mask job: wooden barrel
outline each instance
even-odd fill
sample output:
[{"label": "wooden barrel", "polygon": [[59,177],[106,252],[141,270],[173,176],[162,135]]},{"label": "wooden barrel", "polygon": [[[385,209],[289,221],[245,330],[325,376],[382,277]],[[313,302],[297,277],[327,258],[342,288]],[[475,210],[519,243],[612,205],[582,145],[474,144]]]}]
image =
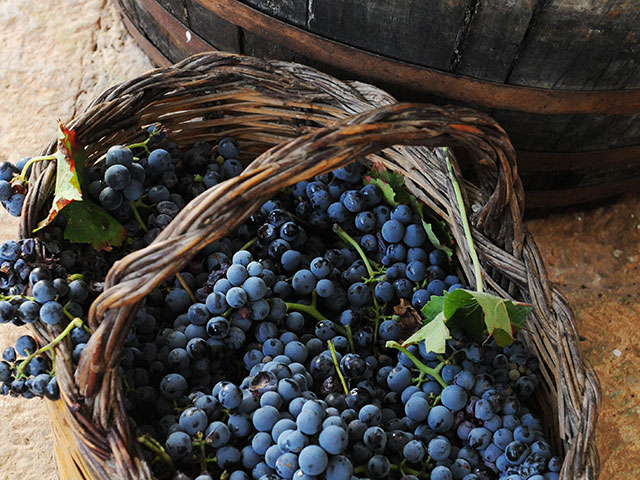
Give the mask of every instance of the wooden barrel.
[{"label": "wooden barrel", "polygon": [[127,27],[157,64],[166,65],[202,51],[215,49],[309,64],[342,78],[355,78],[377,84],[402,100],[464,103],[489,113],[502,124],[518,151],[518,167],[525,186],[528,208],[549,208],[593,201],[640,189],[640,2],[636,0],[446,0],[119,0]]}]

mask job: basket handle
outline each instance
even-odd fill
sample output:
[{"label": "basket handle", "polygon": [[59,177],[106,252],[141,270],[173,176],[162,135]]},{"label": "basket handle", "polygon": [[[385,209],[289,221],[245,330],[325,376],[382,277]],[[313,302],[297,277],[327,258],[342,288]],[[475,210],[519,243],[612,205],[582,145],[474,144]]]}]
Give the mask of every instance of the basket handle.
[{"label": "basket handle", "polygon": [[[509,212],[513,225],[514,235],[509,249],[517,256],[521,254],[523,239],[522,214],[524,197],[515,162],[515,152],[505,132],[491,117],[471,109],[417,104],[394,104],[364,112],[270,149],[249,165],[241,175],[213,187],[190,202],[152,244],[127,256],[114,264],[106,277],[103,292],[93,303],[89,312],[89,325],[94,332],[81,357],[75,376],[77,386],[85,397],[101,396],[98,400],[109,404],[113,388],[119,388],[113,378],[123,343],[131,324],[131,319],[140,302],[152,289],[183,268],[200,249],[236,228],[258,207],[277,192],[302,180],[342,167],[366,155],[395,145],[462,146],[469,152],[482,190],[487,192],[488,199],[474,217],[475,226],[487,230],[498,212]],[[402,165],[392,159],[383,161],[385,167],[402,173],[424,169],[425,164]],[[103,408],[98,419],[103,426],[109,423]],[[452,158],[455,170],[460,169]]]}]

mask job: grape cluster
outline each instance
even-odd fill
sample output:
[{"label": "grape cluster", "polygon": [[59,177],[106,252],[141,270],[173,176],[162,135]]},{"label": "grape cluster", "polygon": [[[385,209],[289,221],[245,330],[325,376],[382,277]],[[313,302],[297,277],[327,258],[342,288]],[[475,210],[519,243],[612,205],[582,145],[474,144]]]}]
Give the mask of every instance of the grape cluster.
[{"label": "grape cluster", "polygon": [[0,202],[10,215],[17,217],[21,215],[22,208],[25,198],[25,190],[21,182],[16,179],[21,170],[29,159],[28,157],[22,159],[15,165],[9,162],[0,162]]},{"label": "grape cluster", "polygon": [[[554,480],[561,465],[544,436],[542,424],[527,404],[539,383],[536,359],[518,341],[502,350],[492,340],[480,345],[455,330],[443,356],[428,352],[424,344],[386,348],[386,341],[401,341],[415,331],[421,308],[433,297],[464,287],[445,251],[433,247],[423,227],[423,219],[411,203],[389,205],[377,185],[364,183],[362,166],[354,164],[294,185],[267,201],[235,231],[203,248],[179,273],[149,294],[136,313],[119,362],[126,409],[147,458],[159,478],[253,480],[451,479]],[[73,346],[73,360],[77,362],[91,335],[79,322],[101,290],[105,272],[115,259],[152,241],[188,201],[218,183],[242,173],[237,142],[227,137],[214,146],[200,141],[184,152],[160,136],[152,125],[147,143],[110,148],[103,165],[89,170],[90,194],[125,225],[130,239],[126,247],[109,253],[75,249],[62,239],[62,222],[45,229],[45,260],[35,265],[34,241],[8,242],[1,247],[0,320],[19,324],[38,322],[66,331]],[[39,347],[26,335],[4,353],[0,368],[3,394],[56,398],[57,392],[47,353],[32,355]]]}]

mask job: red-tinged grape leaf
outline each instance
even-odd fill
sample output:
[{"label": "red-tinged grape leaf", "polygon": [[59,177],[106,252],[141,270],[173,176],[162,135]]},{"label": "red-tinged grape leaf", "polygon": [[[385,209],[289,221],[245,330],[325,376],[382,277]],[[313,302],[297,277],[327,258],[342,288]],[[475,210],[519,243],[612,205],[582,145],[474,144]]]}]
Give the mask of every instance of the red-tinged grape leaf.
[{"label": "red-tinged grape leaf", "polygon": [[79,144],[75,131],[68,129],[59,121],[59,128],[57,150],[54,155],[56,158],[56,180],[54,196],[51,208],[47,217],[39,223],[34,232],[44,228],[52,222],[61,210],[73,202],[83,200],[82,189],[84,178],[84,168],[85,154],[83,146]]},{"label": "red-tinged grape leaf", "polygon": [[440,312],[433,320],[426,324],[401,344],[405,347],[412,344],[416,344],[424,340],[427,353],[428,352],[441,353],[445,353],[446,349],[446,340],[451,338],[449,329],[445,323],[446,319],[443,312]]},{"label": "red-tinged grape leaf", "polygon": [[[522,328],[527,314],[532,310],[530,306],[508,300],[483,292],[475,292],[461,289],[457,289],[447,295],[444,302],[443,312],[447,320],[451,319],[455,325],[465,329],[476,338],[481,318],[489,335],[493,337],[499,346],[504,347],[513,341],[513,332],[518,328]],[[478,312],[483,313],[480,318]]]},{"label": "red-tinged grape leaf", "polygon": [[92,245],[95,250],[99,251],[104,250],[108,251],[115,247],[121,246],[126,238],[126,231],[123,226],[103,209],[97,205],[87,200],[82,201],[75,201],[69,204],[62,212],[67,221],[63,237],[73,243],[87,243]]}]

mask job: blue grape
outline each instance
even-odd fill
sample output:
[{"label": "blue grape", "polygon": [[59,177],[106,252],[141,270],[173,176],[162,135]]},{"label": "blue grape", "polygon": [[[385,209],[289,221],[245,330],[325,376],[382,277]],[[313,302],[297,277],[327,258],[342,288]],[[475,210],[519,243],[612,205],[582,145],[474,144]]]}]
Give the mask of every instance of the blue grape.
[{"label": "blue grape", "polygon": [[408,246],[413,248],[420,247],[423,245],[426,239],[426,235],[423,227],[419,225],[415,224],[409,224],[406,228],[403,238],[403,242]]},{"label": "blue grape", "polygon": [[171,164],[171,156],[166,150],[162,149],[155,149],[149,154],[148,159],[148,163],[150,168],[156,173],[160,173],[166,171],[170,168]]},{"label": "blue grape", "polygon": [[0,180],[0,201],[4,202],[9,200],[13,194],[13,189],[11,185],[8,181],[4,180]]},{"label": "blue grape", "polygon": [[415,291],[412,295],[411,300],[412,306],[417,309],[422,309],[429,301],[432,295],[426,290],[420,289]]},{"label": "blue grape", "polygon": [[322,423],[323,418],[320,414],[314,411],[310,410],[305,410],[303,406],[303,409],[298,416],[296,420],[296,424],[299,430],[303,433],[307,435],[312,435],[316,434],[320,431]]},{"label": "blue grape", "polygon": [[16,347],[15,349],[19,355],[23,356],[27,356],[32,353],[34,353],[37,349],[37,345],[34,339],[31,336],[25,335],[19,337],[16,342]]},{"label": "blue grape", "polygon": [[326,470],[326,480],[352,480],[353,466],[349,458],[343,455],[335,455],[330,458]]},{"label": "blue grape", "polygon": [[361,231],[366,233],[374,231],[376,227],[376,219],[373,213],[368,211],[364,211],[357,214],[355,218],[355,225],[357,229]]},{"label": "blue grape", "polygon": [[131,180],[131,176],[128,168],[123,165],[116,164],[107,168],[105,172],[104,179],[107,186],[117,191],[121,191],[129,184]]},{"label": "blue grape", "polygon": [[376,284],[374,291],[376,298],[382,302],[387,303],[391,301],[395,295],[395,291],[392,285],[388,281],[384,281]]},{"label": "blue grape", "polygon": [[36,302],[27,300],[22,303],[18,308],[18,316],[23,323],[28,324],[34,323],[40,318],[40,314],[41,306]]},{"label": "blue grape", "polygon": [[441,400],[442,404],[450,410],[455,411],[462,410],[465,406],[468,400],[468,396],[464,389],[456,385],[449,385],[443,389],[441,393]]},{"label": "blue grape", "polygon": [[184,458],[190,455],[192,450],[192,444],[191,437],[187,433],[181,432],[174,432],[169,435],[165,443],[167,453],[172,457],[178,459]]},{"label": "blue grape", "polygon": [[256,301],[261,299],[267,294],[268,288],[263,279],[258,277],[249,277],[243,282],[242,287],[246,293],[249,300]]},{"label": "blue grape", "polygon": [[391,469],[391,465],[389,459],[383,455],[377,454],[370,458],[367,464],[367,469],[372,477],[378,479],[387,478],[389,474]]},{"label": "blue grape", "polygon": [[298,456],[293,453],[284,453],[278,457],[275,463],[275,468],[278,475],[282,478],[287,480],[292,478],[294,473],[298,468]]},{"label": "blue grape", "polygon": [[410,463],[420,463],[424,458],[426,454],[426,450],[423,443],[419,440],[414,439],[406,443],[403,448],[403,455],[406,460]]},{"label": "blue grape", "polygon": [[328,465],[328,458],[326,453],[321,447],[314,445],[309,445],[301,451],[298,458],[298,462],[301,470],[308,475],[320,475],[325,471]]},{"label": "blue grape", "polygon": [[405,232],[404,226],[399,221],[391,219],[387,221],[382,225],[381,232],[383,238],[386,242],[393,243],[397,243],[401,241]]},{"label": "blue grape", "polygon": [[408,279],[416,283],[421,282],[425,279],[426,273],[426,265],[420,261],[415,260],[408,263],[406,269],[406,275]]},{"label": "blue grape", "polygon": [[364,186],[360,190],[360,192],[364,198],[367,207],[373,207],[380,203],[383,197],[380,189],[377,185],[373,184],[369,184]]},{"label": "blue grape", "polygon": [[122,165],[128,168],[132,166],[133,162],[133,153],[128,147],[119,145],[114,145],[108,149],[106,155],[105,160],[105,164],[108,168],[113,165]]},{"label": "blue grape", "polygon": [[431,265],[435,265],[441,267],[445,267],[448,263],[448,257],[446,253],[441,250],[437,249],[432,251],[429,255],[429,261]]},{"label": "blue grape", "polygon": [[236,159],[226,159],[222,165],[222,169],[224,174],[225,179],[229,179],[237,176],[241,174],[243,170],[242,164]]},{"label": "blue grape", "polygon": [[253,424],[257,431],[262,432],[270,432],[274,426],[280,418],[280,413],[276,407],[266,405],[260,408],[255,411],[252,418]]},{"label": "blue grape", "polygon": [[56,289],[51,281],[47,280],[39,280],[33,287],[32,292],[33,296],[38,303],[43,304],[47,302],[51,301],[55,299],[57,295]]},{"label": "blue grape", "polygon": [[442,461],[448,458],[451,451],[451,444],[447,438],[442,436],[437,436],[431,440],[428,444],[427,450],[429,455],[436,461]]},{"label": "blue grape", "polygon": [[393,320],[389,319],[382,322],[379,326],[378,333],[382,339],[386,341],[393,340],[397,341],[401,338],[402,334],[402,330],[399,324]]},{"label": "blue grape", "polygon": [[299,295],[307,295],[311,293],[314,289],[316,285],[316,278],[311,271],[304,269],[296,272],[293,277],[292,284],[294,291]]},{"label": "blue grape", "polygon": [[342,194],[341,198],[341,202],[344,206],[349,212],[356,213],[360,212],[364,209],[365,205],[365,200],[363,195],[359,191],[355,190],[348,190]]},{"label": "blue grape", "polygon": [[470,446],[478,450],[482,450],[486,448],[491,443],[492,437],[492,432],[487,429],[483,427],[478,427],[471,430],[467,439]]},{"label": "blue grape", "polygon": [[406,225],[410,224],[413,218],[413,213],[411,209],[408,205],[402,204],[398,204],[391,212],[391,219],[398,221]]},{"label": "blue grape", "polygon": [[346,450],[348,443],[348,437],[346,431],[339,426],[329,425],[320,432],[319,439],[319,445],[328,453],[334,455],[338,455],[342,453]]},{"label": "blue grape", "polygon": [[447,466],[439,465],[434,468],[431,472],[430,480],[453,480],[453,476],[450,469]]},{"label": "blue grape", "polygon": [[399,365],[392,369],[389,373],[387,377],[387,383],[389,388],[394,391],[401,392],[412,383],[412,375],[411,370],[401,365]]},{"label": "blue grape", "polygon": [[417,396],[413,396],[405,403],[405,412],[407,416],[412,420],[420,422],[424,421],[428,416],[430,407],[429,406],[429,402],[425,399]]},{"label": "blue grape", "polygon": [[207,414],[202,410],[195,407],[191,407],[184,410],[179,417],[179,423],[182,430],[190,435],[195,435],[199,432],[204,432],[207,427]]},{"label": "blue grape", "polygon": [[239,147],[236,141],[231,137],[225,137],[218,142],[217,150],[219,155],[226,159],[230,159],[237,158],[239,154]]},{"label": "blue grape", "polygon": [[240,308],[246,304],[247,300],[247,293],[240,287],[236,287],[234,286],[227,291],[226,296],[226,301],[229,306],[233,308]]},{"label": "blue grape", "polygon": [[7,201],[3,202],[3,204],[7,210],[7,211],[11,216],[18,217],[21,215],[22,210],[25,198],[24,194],[13,194]]},{"label": "blue grape", "polygon": [[360,282],[356,282],[349,287],[347,291],[347,297],[350,303],[356,307],[360,307],[365,305],[369,302],[371,298],[369,289],[364,283]]},{"label": "blue grape", "polygon": [[268,432],[259,432],[254,435],[252,440],[251,445],[255,452],[260,455],[264,455],[268,448],[273,445],[273,440]]},{"label": "blue grape", "polygon": [[226,297],[224,293],[214,291],[207,296],[206,301],[206,306],[209,312],[215,315],[219,315],[223,313],[227,310],[228,306],[226,301]]},{"label": "blue grape", "polygon": [[411,298],[413,293],[413,285],[409,279],[403,278],[399,278],[393,282],[393,285],[396,295],[401,298]]},{"label": "blue grape", "polygon": [[239,463],[241,459],[240,451],[236,448],[231,446],[225,446],[217,449],[215,455],[217,460],[217,464],[221,469],[225,470],[231,468],[235,465]]},{"label": "blue grape", "polygon": [[429,412],[427,421],[432,430],[438,433],[443,433],[449,431],[453,425],[454,418],[450,410],[443,406],[439,405],[433,407]]}]

